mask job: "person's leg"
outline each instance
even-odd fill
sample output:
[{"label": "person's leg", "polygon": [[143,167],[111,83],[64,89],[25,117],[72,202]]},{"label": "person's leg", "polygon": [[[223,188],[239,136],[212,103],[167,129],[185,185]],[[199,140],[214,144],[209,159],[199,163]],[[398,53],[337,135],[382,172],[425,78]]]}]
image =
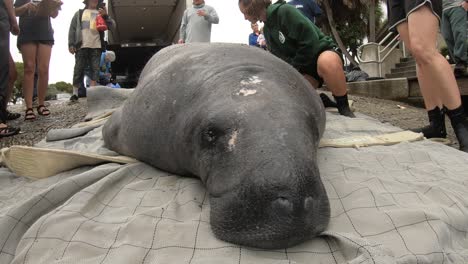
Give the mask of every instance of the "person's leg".
[{"label": "person's leg", "polygon": [[452,27],[450,19],[450,10],[445,10],[442,15],[441,28],[441,32],[447,46],[447,48],[449,55],[452,60],[454,59],[453,51],[454,47],[454,40],[453,36]]},{"label": "person's leg", "polygon": [[317,62],[317,71],[318,75],[322,78],[333,95],[337,104],[337,107],[341,115],[344,115],[350,117],[355,117],[349,107],[347,93],[346,78],[342,67],[342,63],[341,59],[336,52],[332,51],[323,51],[319,56]]},{"label": "person's leg", "polygon": [[[411,51],[416,61],[418,68],[418,78],[425,90],[423,94],[426,105],[430,109],[441,104],[441,103],[450,109],[454,109],[460,105],[461,101],[458,87],[450,66],[445,58],[439,52],[436,47],[438,28],[439,23],[437,18],[432,12],[428,6],[423,6],[409,15],[408,20],[408,26],[409,38],[411,45]],[[430,100],[426,103],[426,98]]]},{"label": "person's leg", "polygon": [[78,101],[78,90],[80,86],[83,81],[83,77],[86,60],[86,50],[88,49],[80,49],[76,51],[75,56],[75,63],[73,77],[73,94],[70,99],[71,102],[75,102]]},{"label": "person's leg", "polygon": [[11,100],[14,86],[15,82],[17,79],[17,72],[15,63],[10,53],[9,60],[9,75],[8,86],[5,103],[5,107],[7,115],[7,120],[14,120],[22,116],[21,115],[21,114],[8,111],[7,106],[8,108],[8,103]]},{"label": "person's leg", "polygon": [[454,43],[452,48],[453,50],[453,58],[456,64],[455,69],[455,73],[457,76],[461,76],[466,73],[466,68],[468,61],[467,48],[467,28],[466,24],[467,18],[467,12],[461,7],[450,8],[450,18],[451,28],[453,33]]},{"label": "person's leg", "polygon": [[8,85],[9,69],[9,37],[10,25],[8,20],[8,16],[4,8],[0,8],[0,12],[2,12],[0,15],[0,125],[4,126],[7,120],[6,115],[6,105]]},{"label": "person's leg", "polygon": [[18,128],[11,127],[6,124],[7,119],[6,104],[8,88],[9,74],[9,43],[10,25],[6,11],[4,8],[0,8],[0,73],[0,137],[12,136],[19,133],[20,129]]},{"label": "person's leg", "polygon": [[90,64],[91,74],[90,79],[91,77],[90,87],[96,86],[97,82],[99,79],[99,67],[102,51],[101,53],[101,49],[91,49],[90,52]]},{"label": "person's leg", "polygon": [[[52,46],[53,45],[42,44],[38,44],[37,59],[38,81],[38,105],[43,106],[45,102],[45,99],[48,87],[49,75],[49,68]],[[49,111],[47,109],[43,111],[40,109],[37,110],[44,115],[48,115]]]},{"label": "person's leg", "polygon": [[450,119],[460,145],[461,150],[468,152],[468,122],[465,117],[463,108],[461,105],[461,99],[459,89],[450,66],[445,58],[440,54],[436,48],[436,44],[438,28],[438,20],[433,14],[428,6],[423,6],[408,16],[408,24],[409,40],[411,44],[411,51],[416,61],[418,68],[418,79],[425,92],[423,96],[427,107],[440,107],[440,103],[448,109],[447,114]]},{"label": "person's leg", "polygon": [[[446,138],[447,134],[446,132],[445,119],[445,115],[443,111],[443,105],[441,100],[437,93],[429,91],[426,80],[427,78],[424,77],[417,66],[417,75],[421,93],[424,99],[425,107],[428,113],[429,121],[429,125],[421,128],[412,129],[412,131],[419,133],[423,133],[426,138]],[[411,43],[409,35],[408,24],[407,22],[403,22],[396,27],[400,35],[401,40],[405,43],[406,47],[411,51]]]},{"label": "person's leg", "polygon": [[34,80],[34,75],[36,67],[36,63],[38,44],[34,43],[21,44],[20,49],[22,54],[24,66],[23,89],[23,94],[26,105],[26,110],[27,108],[25,119],[28,120],[34,120],[35,118],[34,112],[31,112],[32,107]]}]

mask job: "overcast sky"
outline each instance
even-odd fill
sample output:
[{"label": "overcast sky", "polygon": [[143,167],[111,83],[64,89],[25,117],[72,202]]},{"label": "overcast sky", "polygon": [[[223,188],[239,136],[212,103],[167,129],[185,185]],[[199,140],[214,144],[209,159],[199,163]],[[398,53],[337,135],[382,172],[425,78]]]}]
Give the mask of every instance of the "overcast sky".
[{"label": "overcast sky", "polygon": [[[55,45],[53,46],[50,66],[49,83],[54,83],[60,81],[72,83],[74,60],[74,56],[68,52],[68,31],[71,19],[76,11],[84,6],[81,0],[62,0],[64,3],[61,11],[58,17],[52,20],[54,31]],[[251,31],[249,22],[244,19],[237,6],[238,1],[228,0],[205,0],[206,4],[215,8],[220,18],[220,23],[212,26],[212,42],[221,42],[248,43],[248,36]],[[18,62],[22,62],[22,58],[16,46],[16,36],[11,36],[10,50],[14,60]]]}]

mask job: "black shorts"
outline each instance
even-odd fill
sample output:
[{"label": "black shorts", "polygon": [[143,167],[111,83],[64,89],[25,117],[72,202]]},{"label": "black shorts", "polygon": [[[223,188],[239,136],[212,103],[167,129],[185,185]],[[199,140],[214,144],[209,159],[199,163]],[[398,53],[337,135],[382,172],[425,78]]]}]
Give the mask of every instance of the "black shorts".
[{"label": "black shorts", "polygon": [[54,40],[38,40],[32,41],[34,40],[26,41],[22,41],[18,40],[17,43],[18,50],[20,50],[21,46],[25,44],[40,44],[52,46],[54,45]]},{"label": "black shorts", "polygon": [[[303,74],[307,74],[311,76],[316,80],[318,81],[318,87],[314,87],[317,88],[319,88],[323,86],[324,81],[323,78],[320,77],[317,70],[317,62],[315,62],[315,63],[308,66],[304,72],[300,72]],[[336,53],[340,58],[342,62],[343,65],[344,63],[343,59],[343,55],[341,52],[338,47],[334,46],[332,47],[326,48],[319,53],[317,57],[317,60],[320,55],[320,54],[326,51],[331,51]]]},{"label": "black shorts", "polygon": [[442,13],[442,0],[387,0],[387,4],[390,29],[388,30],[394,30],[397,25],[403,22],[407,21],[409,14],[416,10],[424,5],[429,6],[436,17],[441,21]]}]

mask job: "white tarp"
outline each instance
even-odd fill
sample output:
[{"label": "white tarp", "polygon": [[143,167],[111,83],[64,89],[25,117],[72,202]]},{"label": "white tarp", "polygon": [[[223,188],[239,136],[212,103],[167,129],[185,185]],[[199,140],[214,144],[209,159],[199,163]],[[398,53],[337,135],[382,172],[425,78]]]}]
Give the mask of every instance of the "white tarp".
[{"label": "white tarp", "polygon": [[[321,236],[291,248],[279,250],[266,250],[242,247],[215,239],[210,229],[209,218],[210,207],[208,194],[199,180],[172,175],[141,163],[122,165],[114,163],[79,168],[37,181],[15,176],[5,168],[0,169],[0,263],[126,263],[354,263],[468,263],[468,154],[428,140],[387,146],[377,146],[362,148],[321,148],[318,153],[320,171],[330,200],[331,220],[327,231]],[[359,114],[357,119],[351,119],[327,112],[327,127],[324,139],[361,135],[377,135],[401,130]],[[84,135],[54,142],[41,142],[38,146],[68,150],[80,150],[97,154],[116,155],[103,147],[100,126]]]}]

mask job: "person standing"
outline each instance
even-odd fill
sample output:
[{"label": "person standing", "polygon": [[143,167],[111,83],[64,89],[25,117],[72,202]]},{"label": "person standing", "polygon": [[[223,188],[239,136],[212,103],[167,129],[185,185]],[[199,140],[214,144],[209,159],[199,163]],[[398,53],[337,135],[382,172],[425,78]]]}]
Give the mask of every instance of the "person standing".
[{"label": "person standing", "polygon": [[467,24],[468,0],[443,0],[442,26],[441,31],[446,42],[449,54],[456,64],[454,71],[455,76],[462,76],[466,73],[466,69],[468,65],[468,58],[467,51],[468,47],[467,40],[468,37],[467,32]]},{"label": "person standing", "polygon": [[330,37],[323,34],[318,27],[303,15],[294,7],[288,4],[283,0],[279,0],[273,5],[270,0],[239,0],[238,4],[240,10],[244,15],[245,19],[253,23],[260,21],[264,22],[263,32],[265,37],[268,50],[273,54],[291,65],[306,78],[312,86],[318,88],[325,82],[328,88],[334,96],[339,113],[344,116],[355,117],[349,106],[347,94],[346,80],[343,69],[343,63],[341,58],[336,49],[336,45]]},{"label": "person standing", "polygon": [[258,42],[258,38],[260,34],[260,29],[259,31],[258,23],[251,23],[251,28],[253,32],[249,34],[249,45],[252,46],[260,47],[260,44]]},{"label": "person standing", "polygon": [[90,86],[96,86],[97,81],[99,81],[99,66],[102,52],[106,49],[104,37],[104,31],[98,30],[97,21],[99,15],[103,18],[108,29],[112,29],[115,25],[115,23],[109,16],[102,0],[86,0],[83,2],[85,5],[85,9],[78,10],[73,17],[70,24],[68,40],[69,52],[75,56],[75,64],[73,78],[73,94],[70,98],[70,102],[78,102],[78,91],[81,84],[82,84],[86,67],[90,68],[90,77],[91,79]]},{"label": "person standing", "polygon": [[18,128],[10,127],[6,124],[7,120],[7,113],[6,108],[8,95],[9,73],[9,37],[10,32],[17,36],[19,32],[19,29],[11,0],[2,0],[0,3],[0,137],[12,136],[19,133],[20,129]]},{"label": "person standing", "polygon": [[[17,41],[17,45],[22,54],[24,66],[23,93],[26,105],[25,120],[32,121],[37,118],[33,110],[33,100],[34,76],[37,65],[38,79],[38,100],[37,113],[43,116],[47,116],[51,113],[44,105],[48,85],[49,75],[49,66],[51,55],[51,51],[54,44],[54,32],[51,23],[51,18],[57,17],[62,2],[54,0],[45,0],[39,4],[34,3],[30,0],[16,0],[14,5],[16,14],[19,18],[19,23],[20,31]],[[43,10],[44,5],[49,6]]]},{"label": "person standing", "polygon": [[323,12],[319,5],[317,4],[315,0],[291,0],[287,3],[297,8],[304,15],[315,24],[316,22],[316,18],[322,15]]},{"label": "person standing", "polygon": [[446,138],[445,114],[447,114],[458,140],[461,151],[468,152],[468,122],[461,101],[460,93],[454,75],[448,62],[439,52],[436,47],[440,18],[442,15],[442,0],[387,0],[387,4],[389,13],[389,30],[396,28],[401,38],[415,59],[417,66],[417,75],[429,119],[429,125],[414,131],[423,133],[426,138]]},{"label": "person standing", "polygon": [[219,24],[219,18],[214,8],[210,6],[206,5],[204,0],[193,0],[193,7],[185,10],[182,19],[180,30],[180,38],[178,42],[180,44],[184,43],[199,42],[210,42],[211,36],[211,30],[212,24]]}]

